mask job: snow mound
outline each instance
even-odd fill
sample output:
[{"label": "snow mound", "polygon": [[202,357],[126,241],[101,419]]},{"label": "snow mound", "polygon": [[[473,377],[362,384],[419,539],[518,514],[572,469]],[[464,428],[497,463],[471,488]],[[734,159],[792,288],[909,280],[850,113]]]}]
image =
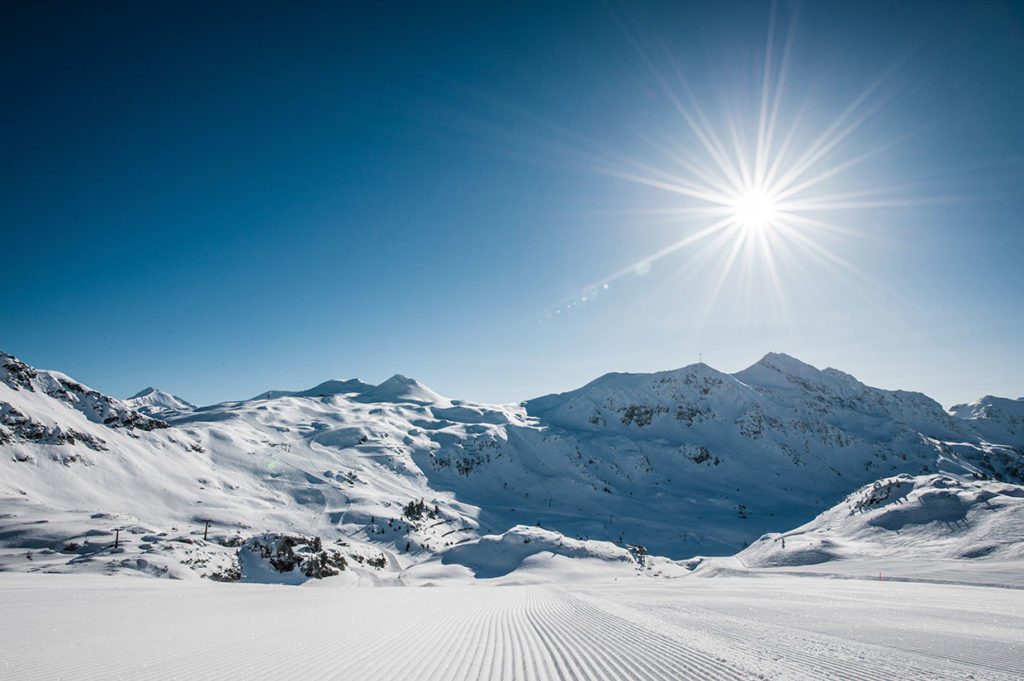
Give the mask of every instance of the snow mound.
[{"label": "snow mound", "polygon": [[859,489],[835,506],[805,525],[789,532],[766,534],[736,556],[745,566],[755,568],[812,565],[832,561],[864,558],[922,560],[985,560],[1024,561],[1024,486],[993,481],[971,480],[944,475],[909,476],[899,475],[880,480]]},{"label": "snow mound", "polygon": [[538,569],[555,557],[599,562],[609,566],[631,570],[637,568],[637,560],[631,552],[610,542],[591,540],[575,540],[555,532],[536,527],[518,525],[498,535],[488,535],[450,548],[442,554],[442,563],[463,565],[471,570],[477,578],[491,578],[502,577],[523,569]]}]

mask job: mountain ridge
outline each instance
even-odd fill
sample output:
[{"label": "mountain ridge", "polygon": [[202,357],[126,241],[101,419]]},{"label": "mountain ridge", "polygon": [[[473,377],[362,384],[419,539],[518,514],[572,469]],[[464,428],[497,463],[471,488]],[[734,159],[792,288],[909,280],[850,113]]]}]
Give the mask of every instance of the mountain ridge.
[{"label": "mountain ridge", "polygon": [[[96,513],[128,519],[154,537],[172,527],[194,526],[197,518],[213,519],[221,534],[291,533],[383,552],[396,571],[431,562],[453,545],[507,532],[516,526],[537,526],[575,540],[637,545],[673,558],[733,553],[766,532],[787,530],[807,522],[858,487],[888,476],[941,474],[1019,481],[1024,477],[1019,440],[997,441],[978,430],[979,419],[958,418],[921,393],[875,389],[838,370],[820,370],[781,353],[770,353],[749,368],[729,375],[702,363],[651,374],[609,373],[573,391],[540,397],[517,405],[491,405],[447,398],[400,374],[374,387],[356,380],[328,381],[308,390],[265,394],[249,400],[165,412],[160,422],[111,397],[105,405],[128,420],[105,423],[55,396],[21,389],[20,376],[40,372],[20,362],[0,380],[0,449],[0,503],[18,518],[48,520],[37,526],[19,524],[9,531],[51,551],[57,570],[91,562],[60,563],[59,545],[81,543]],[[29,439],[11,425],[13,412],[62,429],[63,437]],[[423,501],[432,518],[411,519],[401,509]]]}]

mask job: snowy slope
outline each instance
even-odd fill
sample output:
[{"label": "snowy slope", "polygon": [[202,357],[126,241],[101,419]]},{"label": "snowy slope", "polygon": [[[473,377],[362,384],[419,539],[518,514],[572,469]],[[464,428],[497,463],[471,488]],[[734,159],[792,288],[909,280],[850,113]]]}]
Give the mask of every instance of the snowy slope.
[{"label": "snowy slope", "polygon": [[1024,565],[1024,486],[992,481],[962,480],[943,475],[917,476],[900,475],[878,481],[860,489],[809,523],[788,532],[767,534],[736,556],[747,567],[801,566],[865,558],[922,562],[932,560],[960,560],[977,562],[982,561],[1013,561]]},{"label": "snowy slope", "polygon": [[[375,387],[357,380],[329,381],[306,391],[273,391],[250,400],[193,408],[152,392],[153,406],[173,404],[160,421],[52,372],[39,372],[6,355],[0,390],[0,569],[112,572],[230,577],[237,548],[251,537],[273,532],[305,547],[316,537],[326,551],[341,550],[354,577],[373,583],[393,581],[412,567],[421,574],[483,576],[500,571],[480,556],[481,548],[522,550],[523,531],[551,533],[540,545],[603,542],[620,552],[629,544],[672,558],[732,553],[766,533],[803,525],[859,487],[889,475],[947,473],[1019,480],[1021,453],[980,433],[972,420],[953,417],[923,394],[873,389],[840,372],[816,369],[787,356],[772,354],[745,371],[729,376],[702,364],[654,374],[609,374],[573,392],[513,405],[489,405],[448,399],[410,378],[396,376]],[[547,550],[512,563],[509,572],[576,559]],[[589,550],[588,556],[614,568],[618,560],[604,550]],[[127,541],[112,550],[113,530],[119,526]],[[201,539],[206,519],[212,522],[209,541]]]},{"label": "snowy slope", "polygon": [[[145,416],[121,401],[104,395],[81,384],[59,372],[38,370],[8,354],[0,352],[0,422],[0,444],[15,441],[30,441],[48,444],[70,444],[84,442],[94,449],[102,449],[102,441],[94,437],[92,423],[123,432],[146,431],[167,427],[165,423]],[[84,430],[75,432],[69,424],[77,424]]]}]

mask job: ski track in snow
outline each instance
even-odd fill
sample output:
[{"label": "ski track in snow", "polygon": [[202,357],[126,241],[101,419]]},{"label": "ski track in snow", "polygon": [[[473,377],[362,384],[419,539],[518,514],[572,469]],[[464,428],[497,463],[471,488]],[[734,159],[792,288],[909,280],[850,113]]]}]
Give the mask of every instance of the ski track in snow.
[{"label": "ski track in snow", "polygon": [[453,586],[367,589],[331,587],[327,582],[305,587],[231,585],[85,576],[15,575],[0,575],[0,677],[7,679],[273,679],[297,677],[312,681],[335,679],[559,679],[815,679],[1010,679],[1024,676],[1024,591],[945,585],[860,582],[794,577],[619,582],[603,585]]}]

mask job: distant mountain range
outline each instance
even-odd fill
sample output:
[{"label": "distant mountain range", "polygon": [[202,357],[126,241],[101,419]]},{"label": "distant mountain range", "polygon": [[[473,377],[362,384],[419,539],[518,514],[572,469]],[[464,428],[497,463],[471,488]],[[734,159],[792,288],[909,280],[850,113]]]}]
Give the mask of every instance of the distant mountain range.
[{"label": "distant mountain range", "polygon": [[[787,355],[772,353],[745,370],[729,375],[702,364],[651,374],[607,374],[576,390],[511,405],[490,405],[445,398],[413,379],[397,375],[376,386],[356,380],[332,380],[303,391],[269,391],[249,400],[200,407],[151,387],[124,401],[100,394],[57,372],[39,370],[0,352],[0,569],[130,570],[177,575],[230,575],[234,548],[250,537],[272,533],[314,536],[347,548],[350,565],[371,574],[402,571],[471,554],[480,565],[480,550],[449,549],[523,526],[535,526],[568,540],[610,542],[677,559],[735,553],[764,535],[803,525],[865,485],[889,476],[950,474],[966,479],[1024,482],[1024,401],[990,397],[947,411],[922,393],[875,389],[836,369],[819,370]],[[107,548],[116,525],[132,537],[115,555]],[[216,542],[192,542],[209,519]],[[611,556],[601,548],[573,551]]]}]

